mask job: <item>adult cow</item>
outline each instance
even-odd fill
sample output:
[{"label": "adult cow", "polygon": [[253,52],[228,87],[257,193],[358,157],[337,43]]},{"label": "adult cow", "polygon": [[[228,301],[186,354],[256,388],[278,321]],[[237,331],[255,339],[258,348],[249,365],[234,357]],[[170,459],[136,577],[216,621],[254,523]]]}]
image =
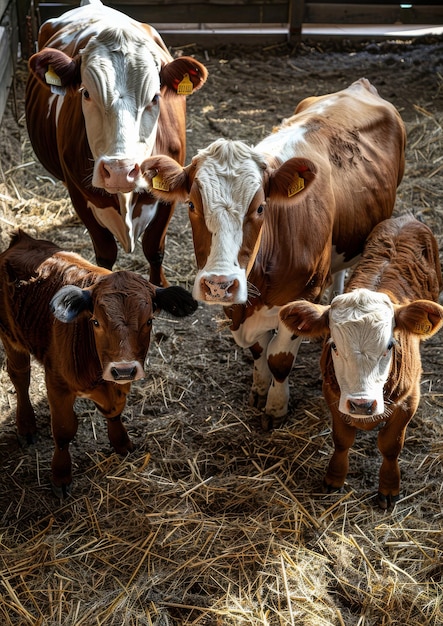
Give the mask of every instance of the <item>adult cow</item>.
[{"label": "adult cow", "polygon": [[252,350],[254,366],[250,403],[266,410],[262,421],[264,429],[287,414],[289,393],[288,379],[301,339],[295,338],[280,323],[278,315],[280,307],[297,298],[318,301],[330,279],[331,265],[334,272],[354,262],[374,225],[392,214],[397,190],[404,168],[405,128],[395,107],[383,99],[365,78],[336,93],[304,100],[297,106],[294,116],[283,122],[277,130],[253,148],[239,141],[218,140],[197,154],[188,167],[182,168],[166,157],[152,157],[141,166],[155,193],[165,200],[188,200],[198,270],[193,289],[194,298],[210,304],[222,304],[231,323],[232,334],[239,345]]},{"label": "adult cow", "polygon": [[329,491],[341,488],[347,475],[349,450],[353,443],[357,429],[370,430],[382,424],[378,437],[378,446],[383,458],[379,478],[378,503],[385,509],[399,499],[400,475],[398,459],[404,443],[406,428],[417,409],[420,398],[421,361],[420,343],[434,334],[443,325],[443,307],[436,303],[442,287],[438,245],[429,228],[410,215],[384,221],[375,227],[367,242],[364,252],[349,281],[344,294],[335,297],[328,307],[300,301],[289,304],[281,309],[280,318],[292,333],[307,337],[327,336],[321,358],[324,396],[332,414],[334,450],[325,478],[325,488]]},{"label": "adult cow", "polygon": [[7,370],[17,393],[16,423],[19,435],[32,443],[36,433],[36,420],[29,396],[30,372],[30,354],[44,365],[47,391],[55,450],[52,461],[52,481],[56,495],[67,495],[72,481],[69,444],[77,432],[77,419],[73,409],[75,398],[79,396],[91,399],[107,420],[109,440],[116,452],[123,454],[132,449],[132,444],[121,421],[121,417],[132,382],[143,378],[145,359],[149,345],[154,310],[158,307],[176,316],[190,315],[196,308],[196,303],[187,291],[177,286],[165,288],[156,287],[138,274],[127,271],[115,272],[93,265],[76,254],[63,251],[51,242],[34,239],[20,230],[12,239],[10,247],[0,255],[0,334],[7,357]]},{"label": "adult cow", "polygon": [[46,169],[57,178],[65,183],[76,211],[88,230],[93,243],[98,264],[111,269],[117,257],[116,237],[126,252],[132,251],[138,238],[142,237],[143,251],[150,265],[150,279],[155,285],[167,286],[162,267],[166,230],[173,211],[173,204],[160,203],[149,194],[146,183],[140,172],[140,163],[151,154],[166,153],[182,165],[185,158],[185,137],[186,95],[199,88],[206,80],[207,70],[200,62],[186,56],[173,60],[159,34],[149,25],[140,23],[104,5],[98,0],[82,0],[82,5],[42,24],[38,39],[38,52],[30,58],[25,103],[27,128],[35,154]]}]

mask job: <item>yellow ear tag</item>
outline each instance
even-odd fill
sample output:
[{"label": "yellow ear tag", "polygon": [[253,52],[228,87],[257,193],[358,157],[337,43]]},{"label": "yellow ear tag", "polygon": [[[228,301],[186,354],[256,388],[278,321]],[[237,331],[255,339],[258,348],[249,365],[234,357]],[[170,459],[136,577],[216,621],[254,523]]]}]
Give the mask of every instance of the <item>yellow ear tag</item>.
[{"label": "yellow ear tag", "polygon": [[177,94],[180,95],[188,95],[192,93],[193,89],[193,84],[189,77],[189,73],[185,73],[181,82],[178,84],[177,89]]},{"label": "yellow ear tag", "polygon": [[288,188],[288,197],[291,197],[298,193],[304,189],[304,179],[297,174],[299,173],[296,173],[294,179],[292,183]]},{"label": "yellow ear tag", "polygon": [[60,78],[56,73],[53,68],[51,64],[50,66],[49,64],[47,72],[45,74],[45,79],[47,84],[56,86],[61,87],[62,83]]},{"label": "yellow ear tag", "polygon": [[169,191],[169,184],[165,183],[160,174],[157,174],[156,176],[152,178],[152,188],[158,190],[165,191]]}]

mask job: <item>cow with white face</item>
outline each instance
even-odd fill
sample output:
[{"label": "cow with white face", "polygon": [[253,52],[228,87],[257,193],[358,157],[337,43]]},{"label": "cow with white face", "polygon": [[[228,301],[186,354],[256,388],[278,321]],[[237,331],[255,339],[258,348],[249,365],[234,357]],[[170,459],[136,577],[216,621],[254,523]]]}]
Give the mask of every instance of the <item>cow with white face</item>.
[{"label": "cow with white face", "polygon": [[327,336],[321,359],[324,395],[333,417],[333,434],[335,449],[325,477],[326,491],[342,488],[348,471],[348,454],[358,429],[370,430],[381,424],[385,425],[379,430],[378,445],[383,458],[379,480],[378,500],[383,509],[398,500],[400,491],[399,455],[403,446],[407,425],[419,406],[421,370],[420,343],[437,332],[443,323],[443,308],[436,301],[442,288],[442,281],[438,245],[429,228],[410,215],[384,221],[375,227],[367,242],[364,252],[349,281],[344,294],[336,296],[328,307],[299,300],[281,308],[280,318],[289,331],[299,336],[312,337]]},{"label": "cow with white face", "polygon": [[278,422],[287,413],[289,396],[288,379],[301,339],[293,336],[279,320],[279,308],[298,297],[317,302],[330,282],[331,274],[354,263],[374,225],[391,215],[395,203],[396,189],[403,175],[405,138],[404,124],[394,106],[384,100],[366,79],[361,79],[337,93],[303,100],[297,107],[294,115],[253,148],[240,141],[218,140],[199,152],[185,169],[163,156],[149,158],[142,165],[142,170],[156,197],[188,202],[198,271],[193,288],[193,297],[206,303],[222,305],[231,323],[231,331],[238,345],[251,349],[254,359],[254,371],[249,403],[264,410],[263,427]]},{"label": "cow with white face", "polygon": [[179,164],[184,164],[186,144],[186,96],[202,86],[207,76],[206,67],[193,58],[185,56],[173,60],[156,30],[104,5],[98,0],[82,0],[81,6],[45,22],[40,29],[38,40],[39,51],[30,58],[25,103],[27,127],[33,148],[42,165],[58,179],[65,183],[75,209],[89,231],[99,265],[112,269],[117,255],[117,239],[126,252],[132,252],[138,239],[142,239],[143,251],[150,265],[151,281],[158,285],[167,285],[162,266],[166,230],[173,211],[173,204],[160,202],[151,195],[141,171],[141,163],[152,154],[167,154]]}]

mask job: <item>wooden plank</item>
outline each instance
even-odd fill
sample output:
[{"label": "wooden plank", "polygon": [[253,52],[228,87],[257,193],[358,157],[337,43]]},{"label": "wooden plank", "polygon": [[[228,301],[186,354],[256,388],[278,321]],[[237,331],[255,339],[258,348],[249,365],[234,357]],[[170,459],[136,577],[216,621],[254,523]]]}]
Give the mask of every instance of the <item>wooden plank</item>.
[{"label": "wooden plank", "polygon": [[303,22],[309,24],[321,23],[326,24],[393,24],[397,23],[414,24],[443,24],[443,5],[422,5],[418,6],[414,4],[409,8],[403,8],[401,4],[383,3],[383,7],[374,3],[338,3],[316,2],[310,1],[305,2]]},{"label": "wooden plank", "polygon": [[7,103],[9,91],[12,81],[14,73],[14,64],[11,52],[11,41],[7,27],[0,26],[0,57],[3,61],[0,65],[0,120],[1,120]]}]

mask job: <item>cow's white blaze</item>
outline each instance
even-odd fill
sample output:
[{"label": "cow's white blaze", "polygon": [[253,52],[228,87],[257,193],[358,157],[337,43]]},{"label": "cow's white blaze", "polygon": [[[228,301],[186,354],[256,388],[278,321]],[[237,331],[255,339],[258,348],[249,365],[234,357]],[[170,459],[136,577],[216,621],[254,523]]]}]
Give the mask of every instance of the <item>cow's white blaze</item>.
[{"label": "cow's white blaze", "polygon": [[[238,256],[243,240],[243,222],[252,200],[263,182],[264,159],[254,149],[241,142],[228,142],[220,140],[210,145],[207,149],[199,152],[198,158],[200,163],[197,182],[201,195],[206,226],[211,234],[211,247],[205,266],[199,270],[196,276],[193,291],[194,298],[211,303],[229,302],[240,303],[247,301],[247,284],[246,267],[240,267]],[[202,281],[207,281],[211,286],[211,295],[205,295],[202,290]],[[235,293],[231,299],[228,285],[235,286]]]},{"label": "cow's white blaze", "polygon": [[89,145],[94,159],[92,183],[95,187],[102,188],[110,193],[127,192],[134,190],[143,191],[147,184],[140,173],[140,165],[145,158],[151,155],[155,141],[159,114],[160,62],[148,45],[148,39],[142,36],[138,28],[128,26],[125,30],[107,29],[90,40],[82,52],[82,105]]},{"label": "cow's white blaze", "polygon": [[374,416],[383,414],[385,410],[383,395],[383,390],[389,374],[392,355],[394,316],[393,306],[387,295],[365,289],[357,289],[352,292],[337,296],[332,300],[329,319],[331,337],[330,341],[335,373],[340,389],[339,409],[342,413],[355,416]]}]

